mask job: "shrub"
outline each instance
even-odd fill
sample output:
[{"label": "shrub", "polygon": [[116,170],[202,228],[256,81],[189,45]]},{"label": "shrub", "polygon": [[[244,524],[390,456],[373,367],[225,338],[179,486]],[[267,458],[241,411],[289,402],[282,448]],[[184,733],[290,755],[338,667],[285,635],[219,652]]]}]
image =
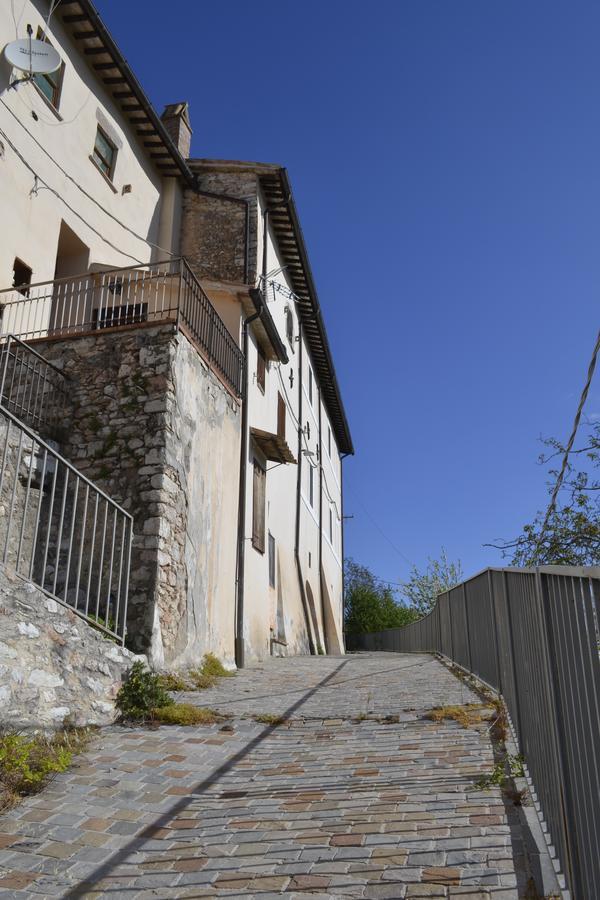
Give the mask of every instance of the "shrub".
[{"label": "shrub", "polygon": [[167,725],[204,725],[211,724],[222,721],[224,717],[210,709],[198,707],[191,704],[184,704],[172,703],[168,705],[152,709],[152,718],[157,722]]},{"label": "shrub", "polygon": [[151,718],[152,709],[163,708],[172,705],[174,702],[161,683],[161,676],[148,670],[141,661],[136,661],[128,673],[116,697],[116,704],[123,720],[145,720]]},{"label": "shrub", "polygon": [[8,732],[0,735],[0,787],[4,795],[4,805],[11,805],[18,797],[38,792],[52,775],[66,770],[70,764],[74,754],[81,751],[89,739],[90,729],[69,729],[48,737],[42,734],[26,734],[15,732]]},{"label": "shrub", "polygon": [[193,685],[193,689],[198,690],[203,690],[211,687],[216,683],[216,678],[212,676],[204,674],[200,668],[189,672],[189,677]]}]

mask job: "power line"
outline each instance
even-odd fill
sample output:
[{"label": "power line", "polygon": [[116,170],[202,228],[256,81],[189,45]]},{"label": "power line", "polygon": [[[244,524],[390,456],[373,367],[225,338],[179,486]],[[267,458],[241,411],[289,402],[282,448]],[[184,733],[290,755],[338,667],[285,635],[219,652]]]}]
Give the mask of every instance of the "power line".
[{"label": "power line", "polygon": [[555,484],[550,501],[540,532],[534,553],[534,561],[538,557],[549,521],[555,509],[559,491],[562,486],[568,463],[568,458],[575,440],[584,406],[586,401],[592,381],[598,355],[600,351],[600,331],[596,340],[588,370],[586,382],[582,392],[576,413],[571,434],[565,448],[560,471]]},{"label": "power line", "polygon": [[[177,256],[174,252],[162,247],[136,232],[107,209],[92,195],[82,187],[74,177],[70,175],[26,127],[21,120],[7,104],[4,100],[0,98],[1,103],[22,128],[25,132],[69,181],[74,184],[81,193],[98,207],[101,211],[134,237],[148,245],[170,256]],[[129,254],[124,254],[135,260],[136,258]]]},{"label": "power line", "polygon": [[353,488],[348,484],[351,492],[359,503],[370,520],[381,535],[390,545],[399,556],[407,563],[412,566],[415,565],[394,543],[388,535],[384,531],[370,513],[361,499]]},{"label": "power line", "polygon": [[93,226],[62,197],[60,193],[45,182],[35,171],[12,142],[6,133],[0,127],[0,133],[26,168],[31,172],[35,179],[40,183],[54,195],[78,218],[106,244],[119,253],[130,258],[140,265],[146,265],[143,261],[118,247],[105,237]]}]

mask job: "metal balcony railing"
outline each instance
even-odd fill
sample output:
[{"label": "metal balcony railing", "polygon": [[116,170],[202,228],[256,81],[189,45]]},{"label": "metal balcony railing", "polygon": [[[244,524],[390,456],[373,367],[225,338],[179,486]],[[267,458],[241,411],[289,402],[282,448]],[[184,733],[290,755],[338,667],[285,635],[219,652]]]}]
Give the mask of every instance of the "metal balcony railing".
[{"label": "metal balcony railing", "polygon": [[8,335],[4,343],[0,345],[0,404],[35,431],[52,438],[57,437],[57,431],[63,421],[67,398],[66,380],[63,372],[33,349],[13,335]]},{"label": "metal balcony railing", "polygon": [[169,261],[91,273],[0,291],[0,340],[10,334],[21,339],[67,336],[146,323],[174,322],[178,327],[182,326],[189,338],[237,396],[242,394],[243,354],[221,319],[184,258],[177,258]]},{"label": "metal balcony railing", "polygon": [[102,630],[124,642],[126,631],[128,589],[132,540],[132,517],[7,409],[0,406],[0,561]]}]

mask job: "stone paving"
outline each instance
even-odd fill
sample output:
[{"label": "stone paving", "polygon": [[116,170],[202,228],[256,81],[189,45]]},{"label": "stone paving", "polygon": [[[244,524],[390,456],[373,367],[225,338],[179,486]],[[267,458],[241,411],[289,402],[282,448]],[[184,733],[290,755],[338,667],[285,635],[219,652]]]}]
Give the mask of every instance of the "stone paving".
[{"label": "stone paving", "polygon": [[[268,660],[185,700],[212,706],[232,716],[225,725],[127,729],[115,726],[105,729],[73,768],[0,821],[0,894],[4,897],[160,897],[256,897],[369,898],[456,897],[472,900],[512,900],[524,894],[519,831],[498,790],[477,791],[473,783],[493,767],[493,753],[485,725],[464,729],[454,722],[434,723],[422,716],[425,710],[440,704],[478,702],[478,698],[430,655],[377,654]],[[289,716],[283,725],[258,724],[251,716],[266,713]]]}]

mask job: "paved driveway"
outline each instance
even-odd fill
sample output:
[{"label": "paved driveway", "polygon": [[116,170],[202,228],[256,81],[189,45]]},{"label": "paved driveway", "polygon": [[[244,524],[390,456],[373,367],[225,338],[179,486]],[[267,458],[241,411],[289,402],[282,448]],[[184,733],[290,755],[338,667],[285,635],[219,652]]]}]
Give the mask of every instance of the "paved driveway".
[{"label": "paved driveway", "polygon": [[[393,898],[432,896],[512,900],[518,896],[515,858],[521,839],[498,790],[476,791],[473,783],[493,767],[493,754],[485,726],[465,729],[453,722],[434,724],[422,712],[438,705],[478,702],[478,698],[431,656],[378,653],[333,657],[274,659],[219,682],[217,688],[184,697],[233,716],[226,725],[129,730],[117,726],[104,730],[77,765],[0,822],[0,895],[10,897],[257,897],[263,899],[282,896]],[[260,724],[252,716],[265,713],[287,716],[286,723],[275,726]]]}]

